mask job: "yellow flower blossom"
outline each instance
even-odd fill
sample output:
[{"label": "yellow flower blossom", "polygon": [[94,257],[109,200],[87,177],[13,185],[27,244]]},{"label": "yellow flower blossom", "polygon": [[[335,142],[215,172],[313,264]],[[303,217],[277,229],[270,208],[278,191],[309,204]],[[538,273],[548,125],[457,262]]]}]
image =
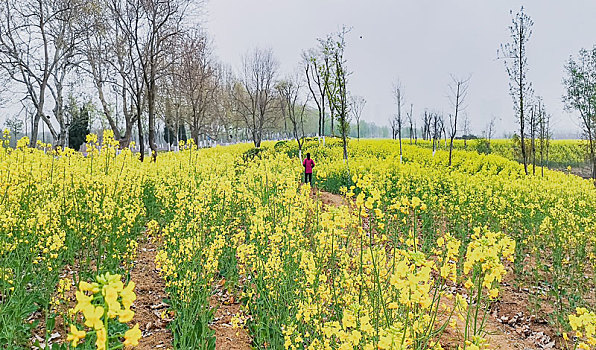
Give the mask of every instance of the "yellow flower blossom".
[{"label": "yellow flower blossom", "polygon": [[85,338],[86,334],[87,333],[83,330],[78,330],[78,328],[74,325],[70,325],[70,331],[68,335],[67,336],[67,342],[71,342],[72,347],[77,347],[77,346],[80,341],[81,340]]},{"label": "yellow flower blossom", "polygon": [[104,316],[104,308],[101,306],[94,307],[94,306],[89,304],[84,307],[82,311],[85,318],[85,325],[96,330],[99,330],[105,327],[101,318]]},{"label": "yellow flower blossom", "polygon": [[126,331],[124,336],[125,338],[124,345],[127,346],[137,346],[142,335],[142,334],[137,323],[135,326],[127,331]]}]

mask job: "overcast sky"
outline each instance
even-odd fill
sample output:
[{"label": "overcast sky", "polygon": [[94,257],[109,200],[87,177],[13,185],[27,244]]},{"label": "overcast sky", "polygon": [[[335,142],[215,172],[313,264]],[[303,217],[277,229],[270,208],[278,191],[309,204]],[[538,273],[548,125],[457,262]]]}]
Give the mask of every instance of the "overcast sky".
[{"label": "overcast sky", "polygon": [[239,70],[241,55],[256,46],[272,48],[284,74],[291,72],[298,67],[302,50],[315,46],[317,38],[336,31],[344,25],[354,28],[347,38],[346,56],[351,74],[348,89],[355,95],[363,96],[367,102],[362,118],[385,126],[396,108],[391,91],[393,83],[399,78],[403,86],[407,105],[414,103],[414,115],[419,118],[425,108],[449,113],[451,109],[447,96],[450,74],[461,76],[471,75],[467,109],[473,132],[480,133],[492,115],[500,118],[497,136],[517,128],[513,113],[513,101],[509,94],[508,81],[503,62],[497,59],[497,51],[501,43],[509,41],[510,10],[517,12],[523,3],[526,12],[534,21],[533,33],[528,46],[529,77],[537,95],[543,96],[548,110],[553,114],[556,131],[565,132],[578,130],[575,115],[565,112],[561,100],[564,91],[561,83],[564,73],[564,64],[571,54],[576,55],[581,47],[590,48],[596,43],[596,1],[535,0],[531,1],[427,0],[398,1],[394,0],[209,0],[205,17],[207,29],[214,39],[215,51],[219,59]]}]

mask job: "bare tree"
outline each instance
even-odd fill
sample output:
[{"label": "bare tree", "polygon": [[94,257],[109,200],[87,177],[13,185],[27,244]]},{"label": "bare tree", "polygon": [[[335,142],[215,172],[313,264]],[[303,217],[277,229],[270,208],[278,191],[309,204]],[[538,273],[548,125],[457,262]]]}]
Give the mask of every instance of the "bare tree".
[{"label": "bare tree", "polygon": [[450,92],[449,97],[451,103],[454,109],[454,115],[449,114],[450,130],[450,135],[449,160],[448,165],[451,166],[452,160],[453,141],[455,137],[457,132],[458,122],[458,117],[459,113],[465,109],[465,105],[464,105],[468,90],[470,77],[466,78],[467,79],[457,78],[453,75],[451,75],[451,83],[449,84],[449,88]]},{"label": "bare tree", "polygon": [[131,21],[120,21],[123,34],[128,37],[133,44],[133,48],[140,64],[142,76],[146,91],[146,101],[148,117],[148,140],[154,162],[157,156],[156,131],[156,105],[159,82],[164,76],[168,65],[172,63],[165,59],[176,39],[182,32],[182,27],[186,18],[186,12],[190,0],[156,0],[152,1],[138,0],[125,0],[125,12],[117,13],[121,17],[131,17]]},{"label": "bare tree", "polygon": [[582,130],[583,136],[587,141],[587,153],[592,165],[592,178],[596,186],[596,45],[591,50],[581,49],[577,58],[570,57],[568,62],[565,67],[567,75],[563,81],[566,91],[564,98],[567,109],[576,110],[579,114],[580,123]]},{"label": "bare tree", "polygon": [[299,102],[302,87],[300,83],[300,79],[297,77],[288,77],[277,84],[277,89],[279,93],[280,99],[282,102],[282,109],[284,109],[291,124],[293,136],[297,142],[299,151],[299,158],[302,159],[302,149],[304,142],[304,138],[305,134],[304,129],[304,121],[307,99],[303,103]]},{"label": "bare tree", "polygon": [[[45,122],[57,145],[63,145],[66,133],[66,122],[64,118],[64,108],[62,94],[65,79],[76,63],[73,58],[75,53],[74,48],[77,42],[80,22],[74,21],[84,15],[83,8],[80,3],[63,0],[52,1],[36,0],[6,0],[0,6],[0,67],[13,81],[24,88],[26,97],[34,107],[35,113],[32,119],[30,146],[36,146],[40,119]],[[54,98],[54,113],[61,129],[57,131],[45,112],[48,95]]]},{"label": "bare tree", "polygon": [[[144,47],[143,34],[147,31],[144,19],[144,9],[139,0],[112,0],[111,5],[112,16],[115,17],[117,39],[116,54],[117,63],[115,66],[122,80],[122,102],[124,115],[126,120],[136,121],[139,144],[139,160],[144,161],[145,145],[143,118],[148,101],[146,63]],[[154,161],[157,154],[153,153]],[[163,67],[163,72],[168,71]]]},{"label": "bare tree", "polygon": [[445,121],[442,117],[440,127],[441,125],[440,131],[440,135],[443,135],[444,145],[445,150],[447,147],[447,126]]},{"label": "bare tree", "polygon": [[434,112],[429,115],[429,117],[431,124],[431,128],[428,129],[431,130],[433,156],[434,156],[438,147],[440,146],[439,141],[440,143],[441,135],[444,133],[445,127],[444,119],[442,113]]},{"label": "bare tree", "polygon": [[431,130],[432,114],[425,110],[423,116],[423,120],[422,134],[423,140],[430,140],[431,138]]},{"label": "bare tree", "polygon": [[276,118],[274,111],[275,107],[275,80],[279,64],[275,59],[271,49],[264,49],[256,48],[252,53],[246,54],[243,58],[243,67],[239,83],[234,90],[234,99],[237,104],[237,111],[244,122],[246,129],[250,132],[255,147],[260,147],[263,136],[263,131],[266,126],[272,124]]},{"label": "bare tree", "polygon": [[335,131],[334,124],[336,111],[334,102],[333,101],[334,97],[337,93],[336,77],[334,75],[336,71],[333,62],[336,43],[333,35],[329,35],[324,39],[318,39],[320,48],[321,61],[320,68],[324,89],[327,95],[327,99],[330,115],[330,127],[331,135],[335,137]]},{"label": "bare tree", "polygon": [[532,172],[535,176],[536,166],[536,137],[538,132],[539,126],[539,122],[541,117],[540,115],[543,109],[542,104],[542,98],[538,96],[536,99],[539,104],[531,106],[531,112],[528,119],[530,130],[530,134],[531,140],[530,145],[530,149],[532,160]]},{"label": "bare tree", "polygon": [[416,120],[414,120],[414,144],[418,145],[417,144],[418,138],[418,130],[416,124]]},{"label": "bare tree", "polygon": [[[141,69],[138,56],[133,48],[134,43],[132,37],[123,35],[122,27],[132,27],[137,15],[127,11],[124,2],[115,0],[107,3],[96,3],[96,10],[87,19],[90,23],[79,49],[83,57],[84,63],[81,67],[86,70],[94,85],[101,105],[103,114],[114,134],[114,138],[120,142],[120,147],[124,148],[130,145],[133,131],[144,105],[145,86],[140,73]],[[120,98],[124,127],[122,131],[119,121],[118,97]],[[142,140],[139,145],[143,147]],[[141,131],[140,140],[143,136]]]},{"label": "bare tree", "polygon": [[[191,109],[192,100],[194,96],[194,74],[188,75],[188,62],[184,62],[186,57],[191,55],[187,50],[190,45],[186,42],[184,37],[180,37],[175,49],[168,53],[168,59],[176,63],[169,66],[165,76],[160,82],[157,103],[157,109],[162,117],[164,124],[164,139],[168,144],[169,150],[173,146],[174,150],[178,150],[180,140],[186,141],[185,135],[186,131],[185,125],[187,121],[191,124],[192,114]],[[196,145],[199,145],[198,141],[193,139]]]},{"label": "bare tree", "polygon": [[230,67],[223,65],[218,65],[218,78],[219,82],[217,92],[216,90],[215,109],[214,113],[217,115],[217,122],[222,125],[225,138],[229,142],[231,142],[238,139],[238,134],[242,124],[242,121],[237,116],[234,98],[234,89],[236,82],[236,80]]},{"label": "bare tree", "polygon": [[470,136],[471,131],[470,130],[470,120],[467,114],[468,113],[464,113],[463,124],[463,128],[462,126],[464,145],[464,149],[467,149],[467,141]]},{"label": "bare tree", "polygon": [[500,58],[504,59],[506,70],[510,79],[510,93],[514,100],[514,109],[518,115],[518,121],[520,126],[521,150],[525,173],[528,174],[527,159],[527,154],[525,140],[525,111],[527,100],[532,96],[532,85],[527,80],[528,65],[527,60],[527,44],[532,33],[533,20],[525,14],[523,6],[515,16],[511,10],[513,18],[512,23],[509,27],[511,42],[501,45],[500,54]]},{"label": "bare tree", "polygon": [[393,87],[393,93],[397,107],[397,112],[394,117],[396,121],[398,139],[399,139],[400,163],[401,163],[403,158],[402,145],[401,136],[403,121],[401,110],[402,105],[404,104],[404,100],[403,89],[400,82],[398,80]]},{"label": "bare tree", "polygon": [[413,123],[414,125],[413,116],[413,103],[412,105],[411,103],[409,112],[406,113],[408,122],[409,124],[409,132],[410,144],[412,144],[414,128]]},{"label": "bare tree", "polygon": [[63,147],[67,146],[67,139],[71,122],[65,113],[64,90],[67,80],[73,71],[80,66],[81,59],[78,55],[77,48],[81,45],[84,34],[87,30],[88,24],[83,18],[87,17],[90,13],[89,7],[85,6],[84,2],[70,1],[61,0],[52,2],[54,11],[58,14],[56,21],[49,21],[48,33],[53,43],[54,55],[57,63],[50,72],[52,83],[48,87],[54,101],[53,113],[60,127],[59,131],[57,135],[52,134],[56,145]]},{"label": "bare tree", "polygon": [[485,131],[488,142],[490,148],[490,143],[493,136],[494,136],[495,130],[495,125],[497,118],[498,117],[493,116],[490,120],[486,127],[486,131]]},{"label": "bare tree", "polygon": [[357,132],[357,138],[359,141],[360,135],[360,123],[364,106],[366,105],[366,101],[363,97],[359,96],[353,96],[351,99],[351,110],[354,116],[355,122],[356,120]]},{"label": "bare tree", "polygon": [[214,133],[208,130],[212,125],[211,120],[207,114],[212,107],[218,86],[217,68],[212,58],[211,50],[211,46],[207,37],[202,31],[195,30],[182,37],[180,41],[180,66],[176,68],[178,74],[179,86],[189,108],[188,120],[192,137],[197,145],[199,142],[199,135],[207,133],[212,138],[216,137]]},{"label": "bare tree", "polygon": [[324,136],[325,130],[324,131],[325,123],[325,110],[326,108],[325,101],[327,93],[327,84],[325,84],[325,78],[323,75],[323,69],[321,66],[321,61],[326,62],[316,50],[312,49],[303,53],[303,61],[307,83],[310,92],[317,107],[319,115],[318,126],[318,137]]},{"label": "bare tree", "polygon": [[394,139],[395,140],[397,136],[397,123],[396,118],[392,117],[389,120],[390,128],[391,126],[392,135],[392,139]]},{"label": "bare tree", "polygon": [[544,177],[544,155],[548,153],[548,149],[549,147],[551,134],[550,127],[550,115],[547,114],[545,107],[543,103],[539,112],[538,117],[538,130],[539,146],[540,160],[541,172],[541,176]]}]

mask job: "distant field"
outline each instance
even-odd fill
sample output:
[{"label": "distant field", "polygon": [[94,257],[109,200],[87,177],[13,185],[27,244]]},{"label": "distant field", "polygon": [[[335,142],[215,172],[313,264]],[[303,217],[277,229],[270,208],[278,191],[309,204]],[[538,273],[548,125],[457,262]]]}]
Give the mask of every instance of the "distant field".
[{"label": "distant field", "polygon": [[[553,168],[580,167],[586,164],[585,153],[585,142],[581,140],[551,140],[548,153],[548,160],[545,149],[543,155],[544,165]],[[454,140],[454,148],[462,150],[473,150],[482,153],[490,153],[499,155],[511,160],[521,161],[521,156],[519,146],[515,147],[513,141],[509,139],[499,139],[491,140],[489,148],[486,140],[478,139],[465,141],[463,140]],[[418,144],[423,147],[431,148],[432,144],[430,141],[418,140]],[[444,140],[439,141],[439,149],[449,149],[449,140],[446,145]],[[540,158],[538,142],[536,143],[536,162],[539,166]],[[402,142],[409,144],[409,139],[403,140],[402,138]]]}]

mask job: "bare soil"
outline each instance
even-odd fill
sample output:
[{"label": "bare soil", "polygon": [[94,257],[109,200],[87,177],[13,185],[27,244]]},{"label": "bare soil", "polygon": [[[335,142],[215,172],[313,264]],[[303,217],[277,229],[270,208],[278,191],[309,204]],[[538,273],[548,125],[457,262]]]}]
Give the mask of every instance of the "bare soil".
[{"label": "bare soil", "polygon": [[136,349],[144,350],[155,349],[172,349],[172,336],[171,331],[167,328],[167,324],[171,321],[167,312],[168,305],[162,302],[166,295],[164,282],[155,266],[156,243],[152,237],[148,237],[146,242],[142,242],[139,246],[137,255],[137,259],[131,273],[131,280],[136,282],[135,291],[137,298],[133,305],[135,316],[131,324],[138,322],[143,335]]},{"label": "bare soil", "polygon": [[246,318],[241,309],[241,304],[233,293],[229,293],[224,287],[224,281],[222,280],[217,285],[215,289],[215,293],[211,296],[210,303],[211,308],[216,308],[214,319],[210,326],[211,329],[215,331],[216,341],[216,349],[225,350],[251,350],[252,341],[246,328],[242,326],[234,328],[231,322],[233,317],[241,317]]},{"label": "bare soil", "polygon": [[314,197],[319,199],[322,203],[324,205],[329,206],[333,206],[338,207],[343,205],[347,205],[347,201],[346,198],[340,195],[335,194],[328,192],[319,190],[315,190]]},{"label": "bare soil", "polygon": [[[570,173],[588,180],[591,179],[592,171],[591,165],[589,164],[583,164],[585,165],[575,166],[571,167],[571,169]],[[562,171],[560,172],[568,173],[568,169],[566,168],[552,168],[552,170]]]}]

